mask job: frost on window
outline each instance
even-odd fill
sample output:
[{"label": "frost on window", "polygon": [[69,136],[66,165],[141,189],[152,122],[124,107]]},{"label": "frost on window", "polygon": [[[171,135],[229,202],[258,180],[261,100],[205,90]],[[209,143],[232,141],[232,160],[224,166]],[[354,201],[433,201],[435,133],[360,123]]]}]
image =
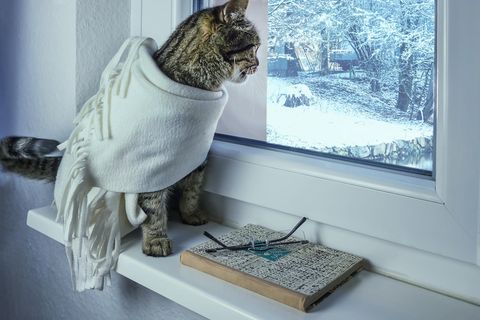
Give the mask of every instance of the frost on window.
[{"label": "frost on window", "polygon": [[269,29],[267,127],[267,142],[292,147],[369,160],[432,171],[435,99],[435,0],[269,0],[268,5],[268,19]]}]

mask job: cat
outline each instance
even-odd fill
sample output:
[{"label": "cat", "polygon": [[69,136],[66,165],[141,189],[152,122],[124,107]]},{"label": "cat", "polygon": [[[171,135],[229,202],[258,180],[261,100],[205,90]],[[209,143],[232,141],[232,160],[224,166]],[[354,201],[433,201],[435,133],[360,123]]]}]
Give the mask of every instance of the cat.
[{"label": "cat", "polygon": [[[161,48],[152,55],[159,69],[172,80],[182,84],[210,91],[217,91],[225,81],[241,83],[257,71],[259,63],[257,52],[260,45],[260,38],[253,24],[245,16],[249,0],[230,0],[223,5],[205,9],[192,15],[180,24]],[[171,241],[167,235],[167,218],[172,195],[177,195],[178,209],[183,222],[192,225],[200,225],[207,222],[207,216],[200,207],[200,193],[207,160],[202,165],[171,187],[154,192],[139,194],[138,203],[147,216],[141,227],[143,237],[142,248],[144,254],[151,256],[168,256],[172,251]],[[0,164],[3,169],[33,179],[54,182],[62,157],[46,156],[55,150],[59,142],[52,140],[27,137],[7,137],[0,140]]]}]

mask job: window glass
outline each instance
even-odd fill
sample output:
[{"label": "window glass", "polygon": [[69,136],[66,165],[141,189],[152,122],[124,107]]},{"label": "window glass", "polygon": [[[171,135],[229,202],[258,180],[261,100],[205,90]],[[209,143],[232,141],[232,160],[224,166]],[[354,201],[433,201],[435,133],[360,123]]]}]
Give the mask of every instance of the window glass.
[{"label": "window glass", "polygon": [[[422,173],[432,174],[433,168],[435,111],[435,84],[436,0],[268,0],[250,1],[249,16],[257,26],[263,38],[263,57],[259,57],[264,66],[243,88],[228,86],[234,97],[219,125],[218,132],[232,136],[258,140],[265,144],[312,153],[319,153],[374,163],[417,169]],[[237,102],[247,98],[242,105]],[[225,1],[213,1],[220,5]]]}]

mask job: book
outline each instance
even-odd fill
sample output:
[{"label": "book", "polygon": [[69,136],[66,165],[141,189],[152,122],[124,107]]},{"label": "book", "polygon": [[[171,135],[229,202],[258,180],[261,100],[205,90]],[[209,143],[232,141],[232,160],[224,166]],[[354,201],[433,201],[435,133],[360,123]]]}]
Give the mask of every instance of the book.
[{"label": "book", "polygon": [[[277,244],[266,251],[257,251],[250,249],[233,251],[229,250],[221,250],[214,252],[206,252],[220,246],[213,241],[209,240],[181,253],[181,263],[249,290],[305,312],[314,304],[346,281],[355,273],[364,268],[366,262],[363,258],[318,244],[311,243]],[[280,238],[286,234],[257,225],[250,224],[218,237],[219,240],[228,246],[232,246],[251,242],[253,238],[260,240]],[[289,242],[300,239],[292,237],[284,242]]]}]

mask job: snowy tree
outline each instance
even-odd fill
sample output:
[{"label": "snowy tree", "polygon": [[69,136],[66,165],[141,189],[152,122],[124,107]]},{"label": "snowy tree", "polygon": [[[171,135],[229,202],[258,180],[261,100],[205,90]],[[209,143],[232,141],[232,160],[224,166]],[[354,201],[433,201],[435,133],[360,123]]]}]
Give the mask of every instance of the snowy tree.
[{"label": "snowy tree", "polygon": [[[368,0],[348,0],[344,1],[336,0],[337,6],[338,16],[342,18],[339,24],[343,33],[356,53],[361,62],[361,66],[367,71],[367,76],[370,80],[371,92],[381,92],[382,80],[389,77],[389,71],[392,67],[393,51],[396,33],[394,21],[392,22],[391,15],[395,12],[390,5],[390,1]],[[383,15],[378,13],[383,11]]]},{"label": "snowy tree", "polygon": [[347,42],[357,57],[360,69],[364,71],[372,93],[381,95],[382,90],[397,92],[395,106],[399,110],[421,118],[426,121],[430,118],[433,111],[433,81],[435,34],[435,0],[319,0],[315,1],[303,0],[269,0],[270,47],[274,48],[286,43],[298,44],[307,43],[316,48],[318,63],[323,74],[329,73],[332,65],[331,54],[340,43]]},{"label": "snowy tree", "polygon": [[434,30],[434,4],[432,1],[418,0],[399,0],[400,9],[399,30],[399,61],[398,65],[399,81],[398,97],[396,107],[403,111],[408,111],[410,107],[412,111],[429,108],[430,100],[433,108],[433,84],[434,48],[435,43]]}]

